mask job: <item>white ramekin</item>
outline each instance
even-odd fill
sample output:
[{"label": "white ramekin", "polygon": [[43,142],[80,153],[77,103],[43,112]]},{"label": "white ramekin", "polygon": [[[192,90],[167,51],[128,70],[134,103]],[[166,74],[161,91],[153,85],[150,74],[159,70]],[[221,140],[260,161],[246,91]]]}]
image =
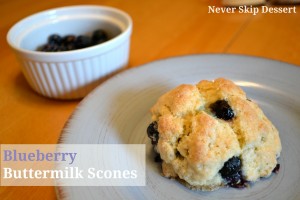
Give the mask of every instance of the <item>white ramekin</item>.
[{"label": "white ramekin", "polygon": [[[130,38],[132,30],[132,21],[129,15],[122,11],[115,8],[101,6],[85,5],[83,6],[71,6],[47,10],[30,16],[16,23],[9,31],[7,35],[7,40],[21,62],[22,70],[28,82],[33,89],[40,94],[47,97],[59,99],[71,99],[82,98],[106,78],[116,72],[120,70],[127,65],[129,56]],[[62,52],[44,52],[36,51],[36,48],[46,42],[49,35],[56,33],[61,35],[72,34],[80,35],[90,33],[98,28],[102,28],[115,36],[108,41],[98,45],[82,49]]]}]

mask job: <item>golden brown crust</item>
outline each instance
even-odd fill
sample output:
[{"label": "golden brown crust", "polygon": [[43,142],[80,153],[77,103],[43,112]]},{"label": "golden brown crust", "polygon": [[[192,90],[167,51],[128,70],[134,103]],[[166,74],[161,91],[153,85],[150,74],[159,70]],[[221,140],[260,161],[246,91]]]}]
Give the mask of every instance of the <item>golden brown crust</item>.
[{"label": "golden brown crust", "polygon": [[152,116],[154,117],[153,120],[156,120],[159,116],[167,114],[171,114],[171,115],[180,117],[181,116],[186,114],[190,112],[192,113],[196,110],[203,105],[202,97],[201,96],[196,86],[192,85],[183,84],[174,89],[160,97],[156,105],[151,108]]},{"label": "golden brown crust", "polygon": [[[181,85],[160,97],[157,102],[151,109],[152,119],[158,123],[159,138],[157,149],[160,154],[163,161],[162,167],[164,176],[179,179],[191,188],[205,190],[213,190],[218,188],[224,186],[224,181],[218,172],[223,166],[225,162],[234,156],[239,156],[242,161],[242,172],[246,179],[250,181],[255,181],[262,177],[269,176],[277,163],[276,158],[280,155],[281,145],[278,132],[274,126],[255,103],[248,100],[243,90],[231,81],[223,78],[219,78],[214,81],[201,81],[195,85]],[[226,100],[234,111],[235,117],[231,120],[227,121],[217,118],[210,109],[210,105],[218,100]]]}]

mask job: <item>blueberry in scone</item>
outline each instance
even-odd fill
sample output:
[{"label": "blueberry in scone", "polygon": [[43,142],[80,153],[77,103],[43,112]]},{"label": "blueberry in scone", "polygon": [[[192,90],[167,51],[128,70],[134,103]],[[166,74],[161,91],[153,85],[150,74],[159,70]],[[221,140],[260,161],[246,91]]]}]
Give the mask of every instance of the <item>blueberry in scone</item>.
[{"label": "blueberry in scone", "polygon": [[147,134],[148,136],[151,140],[152,145],[157,145],[158,140],[159,136],[157,121],[156,123],[155,121],[153,122],[148,126],[147,130]]},{"label": "blueberry in scone", "polygon": [[232,109],[226,100],[217,100],[216,102],[210,105],[210,107],[217,117],[221,119],[228,120],[232,119],[234,117],[234,113]]},{"label": "blueberry in scone", "polygon": [[152,118],[152,122],[147,129],[147,133],[159,156],[162,161],[162,172],[165,177],[175,178],[189,188],[209,191],[228,186],[238,188],[246,187],[248,182],[253,182],[257,181],[262,177],[266,177],[270,176],[272,172],[278,173],[279,167],[277,160],[280,155],[281,149],[281,144],[278,131],[275,127],[267,118],[262,111],[254,101],[250,101],[246,96],[245,92],[231,81],[223,78],[220,78],[213,81],[204,80],[195,85],[183,84],[161,96],[156,103],[151,109]]}]

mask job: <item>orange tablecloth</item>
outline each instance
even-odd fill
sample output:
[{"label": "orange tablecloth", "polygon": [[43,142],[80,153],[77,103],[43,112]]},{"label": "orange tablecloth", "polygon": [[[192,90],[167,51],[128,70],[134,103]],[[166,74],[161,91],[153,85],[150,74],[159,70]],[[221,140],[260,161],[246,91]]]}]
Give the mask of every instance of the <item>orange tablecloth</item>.
[{"label": "orange tablecloth", "polygon": [[[134,24],[133,29],[129,68],[135,67],[154,60],[173,56],[202,53],[230,53],[251,55],[274,59],[294,64],[300,65],[300,7],[296,7],[297,14],[266,14],[258,13],[257,15],[236,13],[232,14],[208,14],[208,5],[221,6],[206,0],[190,0],[186,1],[178,0],[129,0],[125,1],[119,0],[71,0],[40,1],[30,0],[2,0],[0,4],[0,11],[1,15],[0,22],[0,112],[0,144],[21,143],[27,144],[42,143],[56,143],[63,127],[69,116],[80,101],[58,101],[45,98],[32,91],[22,74],[15,56],[6,41],[6,33],[13,24],[24,17],[42,10],[62,6],[80,4],[92,4],[112,6],[124,10],[132,16]],[[0,187],[0,199],[55,199],[54,187]]]}]

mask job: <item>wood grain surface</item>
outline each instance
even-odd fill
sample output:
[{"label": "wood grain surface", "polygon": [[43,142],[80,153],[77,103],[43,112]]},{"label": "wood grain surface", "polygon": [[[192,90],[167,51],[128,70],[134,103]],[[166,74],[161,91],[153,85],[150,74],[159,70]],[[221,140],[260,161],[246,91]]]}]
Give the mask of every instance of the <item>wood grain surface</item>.
[{"label": "wood grain surface", "polygon": [[[129,64],[128,69],[159,59],[175,56],[208,53],[229,53],[258,56],[277,60],[293,64],[300,65],[300,7],[296,6],[297,14],[266,14],[258,13],[257,15],[237,13],[231,14],[216,14],[208,13],[208,5],[220,6],[220,2],[205,0],[122,0],[52,0],[46,1],[24,0],[0,0],[0,57],[0,144],[52,144],[57,143],[61,130],[80,100],[68,101],[61,101],[48,99],[37,94],[30,88],[21,72],[19,64],[13,52],[6,42],[6,35],[10,27],[19,20],[38,11],[62,6],[84,4],[90,4],[112,6],[124,10],[133,18],[133,30]],[[0,187],[0,199],[55,199],[55,192],[53,187]]]}]

